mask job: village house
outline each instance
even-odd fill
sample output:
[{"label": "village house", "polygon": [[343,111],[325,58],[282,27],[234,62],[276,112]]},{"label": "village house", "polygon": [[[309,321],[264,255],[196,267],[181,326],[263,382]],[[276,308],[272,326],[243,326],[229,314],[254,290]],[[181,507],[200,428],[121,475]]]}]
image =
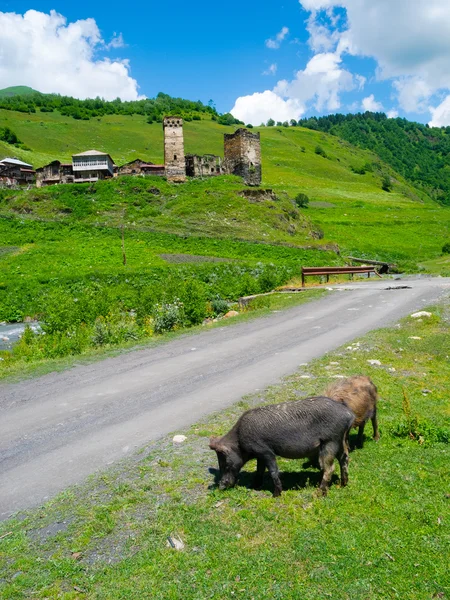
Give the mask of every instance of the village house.
[{"label": "village house", "polygon": [[113,177],[114,175],[114,163],[110,155],[107,153],[94,150],[90,150],[72,156],[72,166],[74,178],[74,183],[93,182]]},{"label": "village house", "polygon": [[62,163],[56,160],[43,167],[36,169],[36,187],[40,187],[64,183],[74,183],[74,177],[72,163]]},{"label": "village house", "polygon": [[33,184],[35,180],[35,172],[30,164],[24,162],[14,158],[5,158],[0,161],[0,186],[5,187],[27,186]]},{"label": "village house", "polygon": [[159,165],[149,162],[144,161],[140,159],[136,159],[127,163],[126,163],[117,169],[117,175],[139,175],[146,176],[144,175],[165,176],[165,165]]}]

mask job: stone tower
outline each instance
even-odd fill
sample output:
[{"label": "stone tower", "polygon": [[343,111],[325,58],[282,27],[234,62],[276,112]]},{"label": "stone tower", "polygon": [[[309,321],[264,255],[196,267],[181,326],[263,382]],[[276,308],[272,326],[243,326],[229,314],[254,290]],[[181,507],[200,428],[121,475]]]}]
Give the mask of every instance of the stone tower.
[{"label": "stone tower", "polygon": [[241,128],[232,134],[224,134],[224,155],[225,169],[227,173],[234,174],[242,177],[246,185],[256,186],[261,184],[262,176],[260,138],[260,133],[253,133],[246,129]]},{"label": "stone tower", "polygon": [[164,118],[163,122],[164,136],[164,157],[166,176],[169,181],[176,182],[184,182],[186,179],[186,172],[184,148],[183,127],[183,120],[179,117],[172,116]]}]

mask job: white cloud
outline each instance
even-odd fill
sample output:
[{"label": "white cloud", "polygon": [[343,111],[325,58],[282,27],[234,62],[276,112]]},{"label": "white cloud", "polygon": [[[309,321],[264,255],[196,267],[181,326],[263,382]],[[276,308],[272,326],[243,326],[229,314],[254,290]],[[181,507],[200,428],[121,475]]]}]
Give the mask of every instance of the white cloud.
[{"label": "white cloud", "polygon": [[374,94],[372,94],[367,97],[363,99],[361,105],[363,110],[365,111],[376,112],[380,112],[384,110],[383,105],[379,102],[375,101]]},{"label": "white cloud", "polygon": [[363,89],[367,80],[366,79],[364,76],[356,74],[355,77],[355,78],[358,83],[358,89],[361,90]]},{"label": "white cloud", "polygon": [[277,64],[275,63],[273,63],[261,74],[266,75],[275,75],[277,71]]},{"label": "white cloud", "polygon": [[334,41],[337,32],[341,42],[345,37],[347,47],[345,51],[356,56],[372,57],[378,62],[377,75],[379,80],[392,80],[401,107],[407,112],[424,112],[428,110],[430,97],[440,90],[450,90],[450,62],[448,58],[450,51],[450,3],[446,0],[356,0],[299,0],[300,4],[312,13],[308,21],[313,45],[320,39],[320,33],[325,35],[320,26],[320,16],[338,6],[346,9],[347,21],[347,31],[338,33],[336,28],[328,32],[328,40]]},{"label": "white cloud", "polygon": [[398,117],[399,115],[398,111],[394,109],[392,109],[387,112],[387,117],[390,118],[394,119]]},{"label": "white cloud", "polygon": [[123,59],[95,58],[95,52],[104,49],[122,47],[124,43],[121,34],[115,35],[109,45],[104,43],[95,20],[90,18],[68,24],[65,17],[53,11],[48,14],[29,9],[24,15],[0,12],[0,87],[19,85],[28,85],[44,93],[53,92],[82,98],[99,96],[109,100],[119,97],[125,100],[134,100],[139,98],[137,81],[130,76],[129,60]]},{"label": "white cloud", "polygon": [[126,47],[126,45],[124,41],[122,33],[118,34],[114,33],[113,37],[109,43],[105,45],[105,48],[108,49],[114,48],[114,49]]},{"label": "white cloud", "polygon": [[355,87],[355,82],[352,74],[340,66],[341,58],[337,53],[321,53],[315,55],[307,64],[305,69],[297,72],[294,81],[279,81],[274,91],[285,98],[295,99],[304,104],[309,101],[314,102],[315,108],[319,111],[325,110],[332,111],[340,109],[340,92],[349,91]]},{"label": "white cloud", "polygon": [[432,127],[439,127],[446,126],[450,125],[450,95],[448,95],[441,104],[436,107],[437,108],[430,107],[430,111],[432,115],[432,118],[429,124]]},{"label": "white cloud", "polygon": [[397,92],[399,105],[407,112],[426,112],[428,109],[428,102],[433,93],[432,87],[419,77],[407,77],[396,80],[392,83]]},{"label": "white cloud", "polygon": [[297,119],[305,113],[305,108],[298,100],[292,99],[285,100],[271,90],[266,91],[238,98],[230,112],[235,118],[254,125],[258,125],[263,122],[265,123],[270,117],[276,121],[288,121],[291,119]]},{"label": "white cloud", "polygon": [[265,44],[267,48],[274,49],[278,49],[285,38],[288,34],[289,33],[289,29],[287,27],[283,27],[280,31],[275,37],[274,39],[271,38],[266,40]]},{"label": "white cloud", "polygon": [[314,11],[327,8],[339,4],[339,3],[333,0],[299,0],[304,9],[310,11]]}]

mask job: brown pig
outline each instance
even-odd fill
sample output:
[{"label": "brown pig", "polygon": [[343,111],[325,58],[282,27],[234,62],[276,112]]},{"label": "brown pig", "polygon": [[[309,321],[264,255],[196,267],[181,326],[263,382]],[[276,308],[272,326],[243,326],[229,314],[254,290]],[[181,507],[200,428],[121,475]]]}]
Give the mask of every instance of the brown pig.
[{"label": "brown pig", "polygon": [[379,441],[379,435],[377,419],[377,404],[378,396],[377,389],[372,380],[366,376],[359,375],[344,379],[340,379],[328,386],[324,394],[338,402],[345,404],[355,415],[353,427],[358,428],[357,445],[362,448],[363,442],[363,435],[366,422],[371,418],[373,429],[373,439]]}]

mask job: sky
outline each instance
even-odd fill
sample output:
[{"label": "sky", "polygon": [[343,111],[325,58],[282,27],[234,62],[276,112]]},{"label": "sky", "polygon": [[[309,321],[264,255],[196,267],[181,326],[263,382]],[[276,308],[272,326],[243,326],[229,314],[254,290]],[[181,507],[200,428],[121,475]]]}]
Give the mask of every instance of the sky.
[{"label": "sky", "polygon": [[450,126],[450,2],[446,0],[281,0],[230,0],[226,3],[171,0],[170,9],[165,2],[150,0],[134,3],[99,0],[92,2],[0,0],[0,88],[16,85],[27,85],[45,93],[53,92],[82,98],[99,96],[108,99],[134,100],[143,97],[153,97],[160,92],[193,100],[214,101],[219,112],[229,112],[246,123],[257,125],[271,118],[282,121],[341,112],[383,111],[390,117],[399,116],[436,126]]}]

